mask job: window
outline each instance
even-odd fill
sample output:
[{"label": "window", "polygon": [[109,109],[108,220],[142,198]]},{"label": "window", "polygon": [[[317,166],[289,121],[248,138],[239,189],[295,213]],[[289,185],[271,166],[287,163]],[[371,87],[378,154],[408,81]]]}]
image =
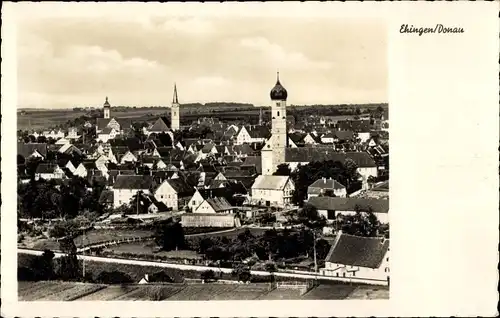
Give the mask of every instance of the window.
[{"label": "window", "polygon": [[278,110],[277,112],[277,116],[280,116],[280,112]]},{"label": "window", "polygon": [[346,273],[344,271],[343,276],[344,277],[346,277]]},{"label": "window", "polygon": [[388,258],[387,256],[386,261],[389,261],[389,257]]},{"label": "window", "polygon": [[354,273],[353,271],[352,276],[357,276],[355,274],[357,273],[355,272]]},{"label": "window", "polygon": [[339,273],[336,273],[336,276],[339,277]]}]

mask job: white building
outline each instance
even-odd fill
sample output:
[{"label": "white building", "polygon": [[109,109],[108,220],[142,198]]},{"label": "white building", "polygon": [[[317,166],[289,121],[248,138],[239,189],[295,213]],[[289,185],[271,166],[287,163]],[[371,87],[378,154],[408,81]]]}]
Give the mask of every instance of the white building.
[{"label": "white building", "polygon": [[293,182],[289,176],[279,176],[259,175],[256,179],[251,188],[251,196],[252,202],[261,205],[283,207],[286,205],[291,204],[291,200],[295,186]]},{"label": "white building", "polygon": [[311,197],[323,195],[330,191],[337,197],[347,197],[347,192],[346,187],[341,184],[335,180],[330,178],[329,179],[325,178],[321,178],[312,183],[308,188],[307,198],[310,199]]},{"label": "white building", "polygon": [[163,202],[168,208],[172,208],[172,210],[177,211],[185,208],[194,192],[194,189],[189,186],[184,180],[180,178],[174,179],[168,179],[163,181],[159,187],[155,190],[154,195],[155,199],[160,202]]},{"label": "white building", "polygon": [[358,209],[365,212],[370,211],[375,215],[380,223],[387,224],[389,221],[389,199],[360,198],[356,197],[343,198],[341,197],[321,197],[317,196],[315,197],[311,197],[307,202],[317,208],[319,214],[325,217],[328,221],[332,222],[339,217],[343,215],[354,215]]},{"label": "white building", "polygon": [[116,208],[120,206],[125,204],[129,204],[131,199],[140,191],[145,194],[150,194],[153,183],[153,176],[133,175],[118,175],[114,183],[113,188],[113,207]]},{"label": "white building", "polygon": [[376,283],[389,284],[390,280],[389,253],[389,239],[377,237],[362,237],[345,234],[339,231],[325,260],[325,267],[320,269],[320,274],[330,276],[346,278],[351,278],[353,282],[357,280]]}]

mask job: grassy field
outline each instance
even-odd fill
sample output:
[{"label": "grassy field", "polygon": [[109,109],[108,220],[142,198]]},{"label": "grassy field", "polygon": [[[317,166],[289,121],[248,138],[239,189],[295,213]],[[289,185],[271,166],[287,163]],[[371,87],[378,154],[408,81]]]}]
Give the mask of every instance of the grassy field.
[{"label": "grassy field", "polygon": [[85,301],[128,300],[147,300],[152,301],[165,300],[169,301],[184,300],[249,300],[253,299],[268,300],[304,299],[315,300],[362,299],[388,299],[388,287],[359,286],[361,287],[351,286],[349,290],[343,285],[319,285],[304,295],[300,296],[300,291],[291,289],[279,289],[269,290],[269,284],[192,284],[188,285],[178,284],[123,285],[108,285],[53,281],[41,281],[39,282],[19,282],[18,298],[22,301],[39,301],[70,300]]},{"label": "grassy field", "polygon": [[154,255],[158,257],[165,258],[169,258],[196,259],[201,256],[195,251],[188,250],[168,251],[160,251],[156,252],[158,245],[153,241],[146,241],[144,242],[138,242],[122,244],[110,247],[104,250],[104,252],[111,252],[118,255],[125,253],[130,254],[145,255]]}]

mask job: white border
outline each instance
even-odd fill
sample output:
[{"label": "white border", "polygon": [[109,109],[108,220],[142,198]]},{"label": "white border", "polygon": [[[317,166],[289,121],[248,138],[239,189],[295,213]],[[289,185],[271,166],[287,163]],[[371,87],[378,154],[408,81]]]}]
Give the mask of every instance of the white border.
[{"label": "white border", "polygon": [[[241,3],[174,4],[54,3],[4,3],[2,15],[2,147],[2,316],[119,316],[124,317],[179,316],[431,316],[493,316],[496,312],[497,297],[498,229],[498,96],[498,2],[379,2],[331,3]],[[389,92],[391,143],[391,296],[390,301],[326,301],[162,302],[145,304],[136,302],[48,303],[16,303],[16,252],[15,213],[16,209],[15,172],[15,113],[16,109],[15,8],[23,10],[22,18],[38,15],[100,15],[124,17],[145,10],[152,14],[159,12],[175,15],[195,12],[199,15],[282,16],[380,17],[389,20]],[[399,34],[399,26],[403,23],[426,26],[441,23],[463,27],[467,32],[457,35],[417,35]]]}]

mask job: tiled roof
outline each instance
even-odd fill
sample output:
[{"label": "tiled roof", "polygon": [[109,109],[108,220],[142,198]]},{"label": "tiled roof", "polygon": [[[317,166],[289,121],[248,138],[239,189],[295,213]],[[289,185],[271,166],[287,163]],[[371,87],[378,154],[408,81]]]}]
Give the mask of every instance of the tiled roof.
[{"label": "tiled roof", "polygon": [[28,144],[22,143],[18,143],[17,150],[19,155],[22,155],[23,157],[27,157],[31,155],[35,150],[45,157],[46,157],[47,153],[47,144],[45,143],[26,143]]},{"label": "tiled roof", "polygon": [[264,126],[248,126],[246,127],[245,127],[249,134],[252,138],[269,138],[271,135],[271,133],[268,127]]},{"label": "tiled roof", "polygon": [[337,181],[333,179],[329,179],[323,178],[317,180],[308,187],[311,188],[330,189],[341,189],[346,187]]},{"label": "tiled roof", "polygon": [[357,205],[362,209],[366,209],[371,208],[373,212],[382,213],[389,213],[389,199],[372,199],[352,197],[348,198],[334,197],[313,197],[308,200],[308,203],[314,206],[319,210],[346,211],[355,211]]},{"label": "tiled roof", "polygon": [[156,133],[170,131],[169,126],[169,120],[165,117],[159,117],[153,125],[149,130],[151,132],[158,132]]},{"label": "tiled roof", "polygon": [[381,264],[389,248],[389,239],[365,237],[362,237],[339,233],[336,238],[325,260],[327,262],[338,264],[363,267],[372,268],[378,268]]},{"label": "tiled roof", "polygon": [[116,189],[141,189],[143,190],[148,189],[152,186],[153,182],[153,176],[135,175],[118,175],[115,180],[114,187]]},{"label": "tiled roof", "polygon": [[290,177],[288,176],[277,176],[259,175],[255,180],[254,184],[252,185],[252,189],[261,189],[280,190],[284,189],[285,186]]},{"label": "tiled roof", "polygon": [[262,172],[262,165],[261,156],[247,156],[244,160],[243,164],[240,166],[251,166],[251,165],[255,166],[256,172],[259,174],[263,173]]},{"label": "tiled roof", "polygon": [[114,199],[114,192],[110,190],[103,190],[99,198],[99,203],[113,203]]},{"label": "tiled roof", "polygon": [[194,189],[182,178],[177,178],[179,179],[168,179],[166,182],[176,191],[178,195],[181,195],[186,196],[191,195],[194,193]]},{"label": "tiled roof", "polygon": [[286,162],[305,162],[320,161],[318,162],[327,161],[338,161],[343,162],[348,158],[353,160],[360,167],[376,167],[375,161],[370,157],[368,153],[364,152],[337,152],[333,149],[329,147],[303,147],[299,148],[285,148],[285,158]]},{"label": "tiled roof", "polygon": [[216,198],[212,198],[206,199],[207,203],[217,212],[221,212],[224,211],[229,210],[232,208],[228,201],[223,197],[214,197]]},{"label": "tiled roof", "polygon": [[37,165],[36,173],[46,174],[50,173],[54,173],[55,169],[59,166],[56,164],[45,163],[41,163]]}]

